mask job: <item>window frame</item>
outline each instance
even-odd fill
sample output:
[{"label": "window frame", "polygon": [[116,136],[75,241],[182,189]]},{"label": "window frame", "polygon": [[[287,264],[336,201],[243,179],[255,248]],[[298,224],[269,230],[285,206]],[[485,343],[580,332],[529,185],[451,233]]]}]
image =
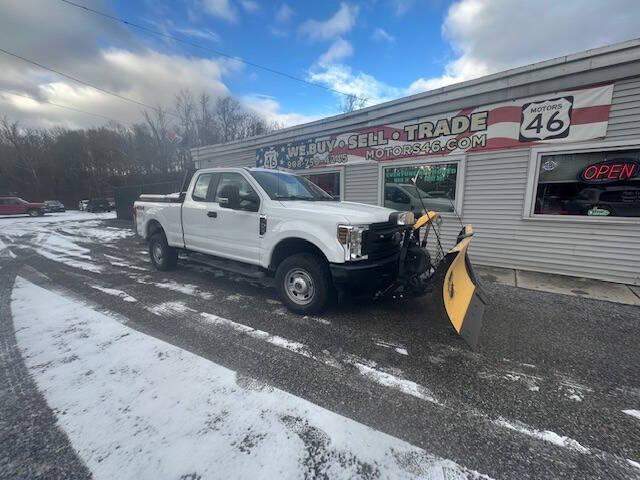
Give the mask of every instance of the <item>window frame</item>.
[{"label": "window frame", "polygon": [[237,175],[245,181],[256,195],[258,198],[258,209],[255,211],[248,210],[243,208],[237,209],[230,209],[226,207],[220,207],[237,212],[244,212],[254,214],[260,213],[263,205],[264,200],[262,194],[260,193],[261,189],[256,187],[252,181],[253,179],[243,173],[236,171],[220,171],[218,172],[214,172],[215,176],[215,185],[210,184],[209,188],[214,187],[213,192],[208,191],[207,197],[209,202],[214,203],[220,206],[219,202],[216,200],[219,186],[224,175]]},{"label": "window frame", "polygon": [[536,147],[531,149],[530,153],[526,187],[525,195],[523,204],[522,219],[529,221],[547,221],[600,224],[623,224],[640,225],[640,217],[616,217],[598,216],[564,215],[538,214],[534,212],[536,194],[538,185],[540,162],[543,155],[582,153],[594,153],[615,150],[635,150],[640,149],[640,141],[600,141],[569,145],[557,145]]},{"label": "window frame", "polygon": [[466,163],[467,157],[465,153],[461,155],[439,156],[435,157],[431,156],[425,156],[413,159],[401,159],[390,161],[378,162],[378,205],[384,207],[384,188],[385,182],[384,169],[418,165],[443,165],[457,163],[456,196],[454,203],[455,212],[438,212],[444,218],[456,218],[463,215],[463,206]]},{"label": "window frame", "polygon": [[[216,172],[203,172],[198,175],[195,181],[193,185],[194,185],[190,195],[192,201],[196,202],[205,203],[211,203],[211,196],[210,191],[213,183],[216,178]],[[201,177],[206,175],[210,175],[211,177],[208,184],[206,194],[203,200],[201,197],[195,198],[194,195],[195,189]],[[217,189],[217,180],[215,183]]]},{"label": "window frame", "polygon": [[328,173],[339,173],[340,202],[345,201],[345,174],[344,176],[345,169],[344,165],[339,167],[333,167],[327,168],[319,167],[301,170],[291,170],[290,172],[297,175],[302,176],[314,175]]}]

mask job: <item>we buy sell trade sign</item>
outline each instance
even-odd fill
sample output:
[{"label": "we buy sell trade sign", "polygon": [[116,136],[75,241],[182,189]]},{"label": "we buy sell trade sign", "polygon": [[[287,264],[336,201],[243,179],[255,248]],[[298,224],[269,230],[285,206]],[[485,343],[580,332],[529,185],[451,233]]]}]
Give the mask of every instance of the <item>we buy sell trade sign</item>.
[{"label": "we buy sell trade sign", "polygon": [[263,147],[256,150],[256,166],[270,168],[303,169],[366,161],[383,161],[432,155],[447,155],[548,143],[573,142],[605,137],[606,133],[613,89],[613,84],[597,87],[559,92],[421,118],[413,121],[369,127],[333,135],[311,138]]}]

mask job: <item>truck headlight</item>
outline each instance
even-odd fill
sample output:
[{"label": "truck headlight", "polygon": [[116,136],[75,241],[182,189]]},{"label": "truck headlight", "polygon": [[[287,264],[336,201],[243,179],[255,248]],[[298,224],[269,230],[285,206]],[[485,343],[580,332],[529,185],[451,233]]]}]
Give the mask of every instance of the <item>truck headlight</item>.
[{"label": "truck headlight", "polygon": [[411,211],[407,211],[405,212],[399,213],[396,218],[397,220],[397,224],[400,225],[413,225],[415,222],[415,216],[413,212]]},{"label": "truck headlight", "polygon": [[338,241],[343,245],[345,252],[345,261],[362,260],[367,258],[367,255],[362,254],[364,232],[369,228],[367,226],[349,225],[338,225],[337,234]]}]

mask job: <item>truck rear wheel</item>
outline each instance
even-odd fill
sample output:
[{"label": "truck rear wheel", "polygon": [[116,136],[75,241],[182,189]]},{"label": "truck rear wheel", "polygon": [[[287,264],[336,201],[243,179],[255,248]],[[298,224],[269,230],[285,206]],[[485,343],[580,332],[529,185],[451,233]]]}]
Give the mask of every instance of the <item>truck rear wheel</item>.
[{"label": "truck rear wheel", "polygon": [[174,270],[177,264],[178,253],[177,249],[169,246],[164,233],[158,232],[151,236],[149,243],[149,252],[151,260],[156,269],[163,271]]},{"label": "truck rear wheel", "polygon": [[281,299],[289,309],[297,313],[304,314],[317,313],[327,306],[334,297],[334,293],[328,266],[325,260],[313,254],[303,253],[290,256],[281,262],[276,271],[276,283]]}]

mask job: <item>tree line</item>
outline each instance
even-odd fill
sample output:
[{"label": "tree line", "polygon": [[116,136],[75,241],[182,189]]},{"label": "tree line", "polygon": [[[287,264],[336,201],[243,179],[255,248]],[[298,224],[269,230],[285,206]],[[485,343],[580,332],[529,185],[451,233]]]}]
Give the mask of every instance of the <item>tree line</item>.
[{"label": "tree line", "polygon": [[213,100],[205,93],[195,96],[192,92],[185,90],[177,94],[172,112],[164,108],[142,111],[142,121],[128,125],[110,122],[100,128],[72,129],[57,127],[47,129],[26,127],[5,117],[0,120],[0,195],[18,195],[29,201],[60,200],[69,208],[76,208],[78,201],[87,198],[111,197],[115,188],[120,186],[172,182],[178,181],[186,163],[190,161],[189,148],[222,143],[267,133],[280,128],[277,124],[268,122],[256,113],[246,109],[236,99],[229,97]]}]

